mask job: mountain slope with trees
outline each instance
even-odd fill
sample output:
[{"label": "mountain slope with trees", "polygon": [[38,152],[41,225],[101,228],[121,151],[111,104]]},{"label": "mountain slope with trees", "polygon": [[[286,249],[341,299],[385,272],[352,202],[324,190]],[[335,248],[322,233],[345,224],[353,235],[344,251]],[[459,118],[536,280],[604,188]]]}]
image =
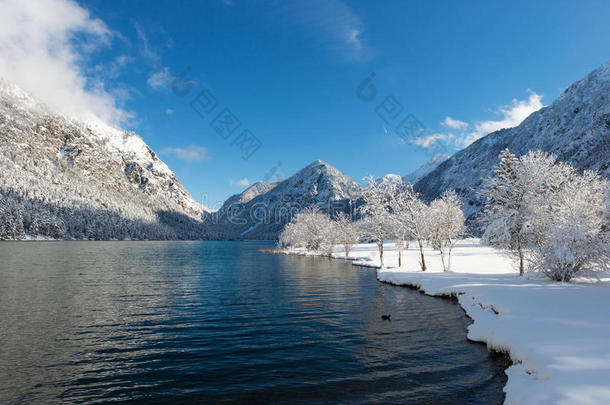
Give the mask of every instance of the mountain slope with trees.
[{"label": "mountain slope with trees", "polygon": [[0,80],[0,202],[0,239],[20,239],[39,236],[60,239],[168,239],[201,238],[206,236],[200,223],[203,207],[195,202],[173,173],[137,135],[99,122],[84,123],[56,113],[17,86]]}]

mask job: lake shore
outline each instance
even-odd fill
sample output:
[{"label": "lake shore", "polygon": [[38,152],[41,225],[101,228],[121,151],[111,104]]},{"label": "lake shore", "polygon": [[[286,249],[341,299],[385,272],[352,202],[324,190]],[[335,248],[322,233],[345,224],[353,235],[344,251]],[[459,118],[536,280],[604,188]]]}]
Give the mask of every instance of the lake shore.
[{"label": "lake shore", "polygon": [[[414,244],[402,253],[402,266],[398,268],[398,254],[393,243],[384,244],[384,259],[386,267],[380,269],[376,244],[360,244],[355,246],[347,258],[341,248],[337,248],[331,257],[347,259],[358,266],[376,267],[378,281],[414,288],[430,296],[456,296],[459,303],[473,322],[468,328],[468,340],[486,343],[489,350],[508,353],[513,363],[506,371],[509,380],[504,388],[506,395],[505,403],[533,404],[548,403],[585,404],[610,403],[610,299],[610,276],[600,279],[579,278],[570,283],[558,283],[536,277],[519,277],[509,257],[501,252],[479,244],[477,238],[459,242],[452,255],[452,271],[443,272],[439,254],[431,249],[425,251],[428,270],[422,273],[418,261],[419,253]],[[316,255],[301,249],[289,249],[282,253],[305,255]]]}]

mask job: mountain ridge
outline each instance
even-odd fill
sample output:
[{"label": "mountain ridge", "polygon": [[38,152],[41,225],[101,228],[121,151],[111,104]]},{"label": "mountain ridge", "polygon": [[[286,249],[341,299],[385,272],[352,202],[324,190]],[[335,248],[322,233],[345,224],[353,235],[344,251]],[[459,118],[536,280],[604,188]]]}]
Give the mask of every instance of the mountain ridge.
[{"label": "mountain ridge", "polygon": [[490,176],[502,150],[508,148],[518,156],[537,149],[554,154],[558,160],[569,163],[581,170],[593,170],[610,179],[610,76],[610,61],[606,63],[571,85],[551,104],[531,114],[518,126],[493,132],[479,139],[464,149],[457,152],[416,183],[414,188],[428,201],[438,197],[445,190],[454,188],[463,200],[465,212],[470,219],[482,208],[482,199],[476,194],[484,178]]},{"label": "mountain ridge", "polygon": [[205,214],[205,218],[211,233],[220,239],[275,239],[293,214],[304,208],[316,206],[323,212],[331,213],[346,212],[354,208],[350,205],[360,197],[360,185],[331,165],[320,160],[316,160],[287,179],[270,185],[266,183],[261,191],[250,198],[244,198],[244,194],[251,193],[252,186],[241,193],[230,197],[217,212]]},{"label": "mountain ridge", "polygon": [[[196,202],[169,168],[137,134],[100,122],[83,122],[58,114],[17,86],[0,80],[0,170],[7,175],[0,177],[0,240],[26,235],[27,228],[51,237],[103,239],[275,239],[295,212],[313,206],[333,216],[340,212],[353,212],[359,204],[363,186],[325,161],[315,160],[287,179],[271,184],[261,181],[228,198],[219,210],[211,211]],[[551,104],[531,114],[520,125],[488,134],[450,157],[440,156],[434,158],[409,175],[388,174],[377,180],[383,183],[392,183],[402,180],[415,182],[415,188],[427,202],[439,197],[444,190],[454,189],[463,200],[465,213],[472,220],[483,204],[477,192],[484,178],[491,175],[500,152],[507,147],[518,156],[536,148],[550,153],[582,170],[594,170],[609,178],[610,172],[610,62],[607,62],[570,86]]]}]

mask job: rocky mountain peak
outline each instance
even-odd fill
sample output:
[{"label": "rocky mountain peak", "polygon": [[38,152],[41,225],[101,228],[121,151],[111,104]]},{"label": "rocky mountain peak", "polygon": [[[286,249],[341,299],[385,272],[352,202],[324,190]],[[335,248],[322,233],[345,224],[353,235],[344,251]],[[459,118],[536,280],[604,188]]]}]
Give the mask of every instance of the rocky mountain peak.
[{"label": "rocky mountain peak", "polygon": [[324,212],[349,209],[350,205],[359,198],[361,191],[361,186],[353,180],[329,164],[320,160],[316,160],[285,180],[272,184],[261,182],[255,184],[247,189],[243,193],[230,197],[218,212],[206,216],[219,238],[240,239],[267,239],[276,238],[294,213],[311,206],[316,206]]}]

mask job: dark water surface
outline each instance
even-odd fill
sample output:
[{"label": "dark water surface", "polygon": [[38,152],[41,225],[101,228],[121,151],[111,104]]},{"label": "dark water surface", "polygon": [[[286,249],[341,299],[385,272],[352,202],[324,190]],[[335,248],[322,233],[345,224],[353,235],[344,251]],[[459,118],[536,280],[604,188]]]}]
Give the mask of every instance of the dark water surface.
[{"label": "dark water surface", "polygon": [[[256,251],[271,244],[260,242],[29,242],[21,243],[0,243],[0,403],[90,403],[119,401],[153,403],[207,403],[230,402],[253,403],[501,403],[505,378],[501,365],[490,361],[485,346],[467,342],[465,335],[469,321],[459,306],[446,300],[428,297],[409,289],[378,283],[374,270],[356,267],[339,260],[266,254]],[[391,312],[392,322],[381,321],[380,315]]]}]

